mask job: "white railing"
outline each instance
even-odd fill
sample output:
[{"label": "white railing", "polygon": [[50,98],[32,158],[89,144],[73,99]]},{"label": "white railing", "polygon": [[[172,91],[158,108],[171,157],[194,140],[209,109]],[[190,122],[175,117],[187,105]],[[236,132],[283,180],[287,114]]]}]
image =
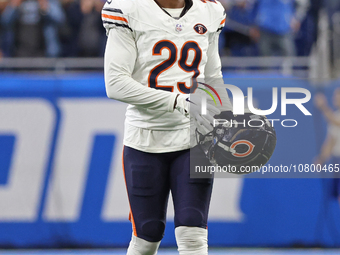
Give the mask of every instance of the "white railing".
[{"label": "white railing", "polygon": [[286,76],[294,75],[300,77],[308,78],[310,70],[314,69],[313,66],[317,63],[310,57],[222,57],[221,59],[223,68],[242,72],[276,72]]},{"label": "white railing", "polygon": [[[312,58],[308,57],[230,57],[226,56],[221,58],[223,69],[227,71],[240,72],[244,73],[275,72],[285,75],[293,75],[301,77],[309,77],[309,71],[312,70],[315,63]],[[7,71],[51,71],[56,72],[81,71],[103,71],[104,66],[104,62],[103,58],[2,58],[0,61],[0,72]]]},{"label": "white railing", "polygon": [[54,71],[59,72],[74,71],[78,71],[95,70],[93,71],[103,70],[104,61],[103,58],[0,58],[0,72],[3,71]]}]

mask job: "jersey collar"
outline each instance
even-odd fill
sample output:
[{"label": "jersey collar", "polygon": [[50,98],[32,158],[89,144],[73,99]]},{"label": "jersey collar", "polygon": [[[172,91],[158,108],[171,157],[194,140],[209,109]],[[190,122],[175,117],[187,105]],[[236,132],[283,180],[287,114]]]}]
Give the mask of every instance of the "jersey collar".
[{"label": "jersey collar", "polygon": [[180,16],[180,18],[186,14],[188,10],[192,7],[193,3],[193,1],[191,0],[185,0],[185,6]]},{"label": "jersey collar", "polygon": [[[193,0],[185,0],[185,6],[179,18],[183,17],[187,12],[193,5]],[[171,17],[172,17],[167,11],[160,7],[156,1],[155,1],[158,6],[167,14]]]}]

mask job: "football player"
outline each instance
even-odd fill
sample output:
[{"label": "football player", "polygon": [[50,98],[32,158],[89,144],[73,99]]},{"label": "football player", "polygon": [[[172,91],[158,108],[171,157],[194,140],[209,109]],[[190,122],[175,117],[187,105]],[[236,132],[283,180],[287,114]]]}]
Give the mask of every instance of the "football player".
[{"label": "football player", "polygon": [[[336,88],[334,92],[333,99],[333,104],[337,111],[335,111],[330,107],[324,94],[319,93],[315,95],[314,102],[316,106],[320,110],[327,121],[328,125],[327,137],[322,146],[320,153],[315,160],[315,164],[319,164],[323,165],[328,161],[335,166],[340,164],[340,88]],[[335,178],[332,183],[332,188],[340,204],[340,180],[339,175],[335,170]]]},{"label": "football player", "polygon": [[224,106],[219,105],[220,110],[208,102],[206,114],[201,113],[201,97],[195,93],[199,78],[212,86],[224,83],[221,71],[221,63],[218,53],[218,36],[224,25],[225,13],[221,4],[214,0],[107,0],[102,12],[102,19],[108,37],[105,55],[105,79],[106,91],[109,98],[115,99],[129,104],[126,114],[123,156],[123,166],[130,207],[130,219],[133,229],[132,237],[127,253],[129,255],[151,255],[156,253],[164,233],[168,198],[170,190],[173,198],[175,214],[175,235],[180,255],[207,255],[207,218],[213,182],[211,178],[190,179],[190,152],[197,150],[200,157],[196,157],[200,164],[210,164],[204,154],[190,143],[190,123],[191,119],[200,128],[211,131],[214,114],[219,114],[223,107],[230,104],[226,90],[216,87],[216,91],[224,102]]}]

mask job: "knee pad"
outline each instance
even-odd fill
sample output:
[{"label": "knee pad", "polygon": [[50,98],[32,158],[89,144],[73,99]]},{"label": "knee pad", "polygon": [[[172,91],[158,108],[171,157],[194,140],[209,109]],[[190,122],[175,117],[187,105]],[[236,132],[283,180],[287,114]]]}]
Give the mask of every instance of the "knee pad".
[{"label": "knee pad", "polygon": [[165,224],[163,221],[159,220],[148,220],[150,221],[146,221],[141,224],[141,232],[138,232],[137,230],[138,236],[139,236],[144,239],[151,242],[156,242],[160,241],[163,237],[165,228]]},{"label": "knee pad", "polygon": [[176,227],[180,226],[184,226],[201,227],[206,225],[206,220],[204,219],[208,217],[207,216],[205,217],[202,211],[192,207],[188,207],[176,212],[175,217],[175,225]]},{"label": "knee pad", "polygon": [[192,227],[180,226],[175,229],[176,243],[177,241],[178,250],[180,255],[207,255],[208,253],[207,234],[207,229],[196,227]]},{"label": "knee pad", "polygon": [[157,251],[160,244],[160,240],[159,242],[150,242],[142,239],[133,235],[128,248],[127,255],[154,255],[158,252]]}]

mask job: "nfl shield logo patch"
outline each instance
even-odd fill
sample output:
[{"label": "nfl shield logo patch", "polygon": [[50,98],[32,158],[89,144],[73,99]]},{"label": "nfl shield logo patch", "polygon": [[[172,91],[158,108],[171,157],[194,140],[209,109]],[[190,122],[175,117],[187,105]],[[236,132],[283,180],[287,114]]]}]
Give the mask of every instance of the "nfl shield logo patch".
[{"label": "nfl shield logo patch", "polygon": [[202,24],[197,24],[194,26],[194,30],[199,34],[205,34],[207,32],[207,28]]},{"label": "nfl shield logo patch", "polygon": [[181,32],[182,30],[182,25],[180,24],[176,24],[175,30],[177,31],[175,32]]}]

